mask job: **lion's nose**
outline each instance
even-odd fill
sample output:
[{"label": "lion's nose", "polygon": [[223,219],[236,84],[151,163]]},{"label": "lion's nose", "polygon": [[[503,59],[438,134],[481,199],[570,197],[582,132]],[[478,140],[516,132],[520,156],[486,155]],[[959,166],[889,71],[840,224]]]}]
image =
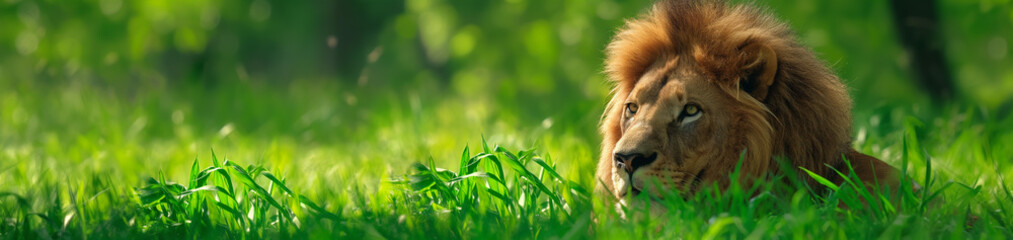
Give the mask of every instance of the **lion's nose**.
[{"label": "lion's nose", "polygon": [[633,174],[634,171],[643,166],[645,166],[653,162],[657,157],[657,153],[653,153],[648,156],[644,154],[640,153],[632,153],[618,152],[614,154],[614,160],[617,168],[623,169],[629,174]]}]

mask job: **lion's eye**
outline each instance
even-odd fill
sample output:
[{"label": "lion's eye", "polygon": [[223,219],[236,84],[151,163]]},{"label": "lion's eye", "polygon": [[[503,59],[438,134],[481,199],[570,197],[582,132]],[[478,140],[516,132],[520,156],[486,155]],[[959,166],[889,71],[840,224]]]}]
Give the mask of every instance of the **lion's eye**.
[{"label": "lion's eye", "polygon": [[683,110],[683,115],[686,117],[694,116],[700,113],[699,107],[695,105],[691,104],[689,104],[685,106]]},{"label": "lion's eye", "polygon": [[683,107],[682,111],[679,116],[680,120],[680,126],[684,126],[684,125],[695,121],[699,119],[702,113],[702,111],[698,105],[694,104],[688,104]]},{"label": "lion's eye", "polygon": [[626,111],[628,115],[632,115],[636,113],[638,109],[638,106],[634,103],[627,103],[626,106]]}]

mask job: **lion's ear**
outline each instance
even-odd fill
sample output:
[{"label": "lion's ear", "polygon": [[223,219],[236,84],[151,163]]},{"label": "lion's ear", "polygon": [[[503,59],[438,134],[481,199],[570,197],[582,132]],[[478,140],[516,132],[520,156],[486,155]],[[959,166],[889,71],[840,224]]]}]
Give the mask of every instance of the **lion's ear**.
[{"label": "lion's ear", "polygon": [[774,82],[777,71],[778,62],[776,54],[773,49],[765,45],[759,44],[751,44],[742,49],[752,61],[746,60],[747,63],[742,70],[743,72],[742,77],[739,81],[739,88],[748,93],[758,100],[764,100],[768,94],[768,89]]}]

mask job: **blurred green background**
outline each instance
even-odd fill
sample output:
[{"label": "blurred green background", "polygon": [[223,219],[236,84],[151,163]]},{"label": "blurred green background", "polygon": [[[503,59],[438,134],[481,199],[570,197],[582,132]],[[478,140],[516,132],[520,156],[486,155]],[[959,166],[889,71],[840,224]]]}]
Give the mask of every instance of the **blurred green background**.
[{"label": "blurred green background", "polygon": [[[557,160],[566,175],[590,187],[599,143],[597,124],[610,90],[602,72],[603,50],[618,27],[647,8],[652,1],[569,0],[549,1],[515,0],[349,0],[327,1],[235,0],[0,0],[0,181],[8,192],[31,192],[35,184],[83,181],[99,173],[130,186],[160,170],[180,180],[196,155],[205,160],[212,150],[244,163],[263,163],[319,197],[340,196],[354,184],[374,188],[387,176],[403,174],[409,163],[432,157],[450,166],[465,145],[477,146],[482,138],[515,149],[535,148]],[[897,165],[904,118],[911,115],[925,122],[920,132],[928,143],[929,152],[943,159],[944,166],[968,154],[994,154],[1000,158],[1011,156],[1005,149],[990,147],[1013,143],[1013,133],[992,128],[1007,123],[1013,89],[1013,62],[1008,50],[1013,33],[1013,4],[1008,0],[939,0],[942,39],[958,95],[948,103],[933,103],[910,78],[910,59],[898,42],[887,1],[800,1],[776,0],[758,2],[797,31],[801,41],[812,48],[847,84],[855,102],[856,146]],[[962,136],[988,139],[983,146],[947,146],[948,141]]]}]

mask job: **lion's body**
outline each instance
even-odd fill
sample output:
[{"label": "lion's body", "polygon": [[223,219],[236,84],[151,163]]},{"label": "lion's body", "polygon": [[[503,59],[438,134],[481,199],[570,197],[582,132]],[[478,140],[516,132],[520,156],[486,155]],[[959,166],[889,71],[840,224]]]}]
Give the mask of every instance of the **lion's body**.
[{"label": "lion's body", "polygon": [[[695,186],[715,182],[726,187],[728,176],[745,150],[742,172],[754,180],[770,174],[797,174],[803,179],[811,179],[800,173],[799,166],[839,182],[832,168],[847,171],[843,158],[847,158],[865,183],[896,185],[895,169],[880,160],[854,151],[851,146],[851,101],[844,85],[809,49],[799,44],[787,26],[754,7],[742,5],[733,6],[717,1],[662,0],[648,13],[627,23],[617,34],[607,49],[606,71],[615,85],[613,96],[604,113],[601,128],[603,136],[602,152],[597,172],[599,191],[622,198],[629,186],[644,186],[634,176],[649,175],[674,181],[668,188],[693,191]],[[618,156],[620,151],[654,151],[659,158],[642,167],[644,173],[617,170],[617,161],[630,165]],[[682,115],[674,119],[657,117],[672,115],[667,108],[685,111],[687,104],[700,106],[705,113],[699,121],[682,127]],[[783,157],[790,161],[790,168],[778,167],[774,157]],[[795,172],[783,173],[778,169],[795,169]],[[634,105],[639,111],[631,111]]]}]

